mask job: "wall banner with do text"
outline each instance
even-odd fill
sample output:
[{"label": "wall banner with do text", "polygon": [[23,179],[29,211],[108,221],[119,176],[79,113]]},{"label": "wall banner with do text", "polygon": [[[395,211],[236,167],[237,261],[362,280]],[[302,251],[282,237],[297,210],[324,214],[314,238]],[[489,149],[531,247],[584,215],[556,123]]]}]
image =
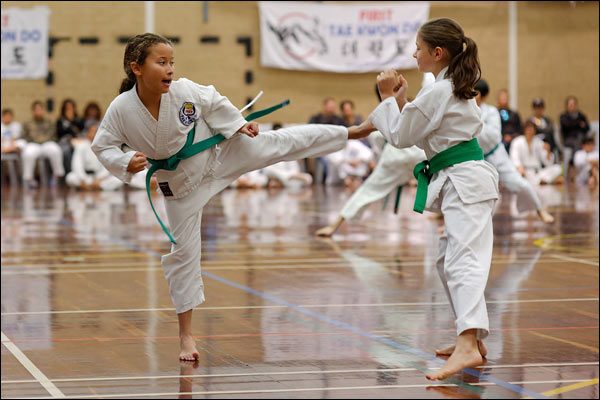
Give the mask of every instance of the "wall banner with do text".
[{"label": "wall banner with do text", "polygon": [[18,8],[2,8],[1,13],[1,79],[35,79],[46,78],[48,71],[48,55],[49,39],[48,35],[50,10],[42,5],[28,9]]},{"label": "wall banner with do text", "polygon": [[403,69],[410,69],[418,67],[416,61],[413,57],[417,32],[420,26],[428,20],[430,5],[426,2],[331,4],[259,1],[261,45],[261,65],[268,67],[297,70],[316,70],[343,73],[359,73],[385,70],[386,68]]}]

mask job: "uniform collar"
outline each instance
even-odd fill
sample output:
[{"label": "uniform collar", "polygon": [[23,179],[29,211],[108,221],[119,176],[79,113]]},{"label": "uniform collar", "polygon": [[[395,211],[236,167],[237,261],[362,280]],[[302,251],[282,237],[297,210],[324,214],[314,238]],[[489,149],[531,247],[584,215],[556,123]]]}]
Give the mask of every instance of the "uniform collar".
[{"label": "uniform collar", "polygon": [[437,82],[442,80],[445,79],[445,75],[448,69],[448,66],[447,66],[440,71],[436,77],[435,81]]}]

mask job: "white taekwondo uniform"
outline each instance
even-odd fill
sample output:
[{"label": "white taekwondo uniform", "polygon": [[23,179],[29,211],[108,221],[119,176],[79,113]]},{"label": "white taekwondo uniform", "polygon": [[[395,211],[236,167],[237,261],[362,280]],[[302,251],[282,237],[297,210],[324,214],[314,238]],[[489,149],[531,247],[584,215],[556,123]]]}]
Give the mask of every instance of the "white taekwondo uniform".
[{"label": "white taekwondo uniform", "polygon": [[496,107],[482,102],[480,107],[481,109],[481,117],[484,124],[484,129],[477,138],[479,144],[483,151],[484,155],[493,150],[495,150],[484,158],[495,167],[499,175],[500,182],[511,192],[517,194],[516,204],[519,212],[542,209],[541,202],[531,185],[529,181],[522,177],[511,160],[502,143],[501,126],[500,116]]},{"label": "white taekwondo uniform", "polygon": [[593,166],[590,162],[599,160],[599,154],[597,150],[594,150],[590,152],[585,151],[584,149],[579,149],[581,150],[576,151],[573,158],[573,162],[576,169],[576,182],[579,184],[587,184],[590,177]]},{"label": "white taekwondo uniform", "polygon": [[165,198],[164,202],[170,233],[178,244],[172,244],[170,253],[162,257],[162,266],[177,313],[183,313],[204,302],[204,288],[201,275],[201,220],[203,207],[209,200],[245,172],[262,168],[273,163],[323,155],[343,148],[348,138],[347,128],[342,126],[310,124],[264,132],[253,138],[236,133],[246,122],[241,113],[227,98],[219,94],[213,86],[202,86],[182,77],[172,83],[168,93],[162,94],[158,122],[150,113],[137,95],[136,86],[116,97],[108,108],[91,147],[105,167],[124,182],[129,182],[132,174],[127,171],[127,167],[135,151],[124,152],[120,149],[124,143],[152,159],[166,159],[178,152],[184,146],[189,132],[195,122],[195,143],[221,132],[227,139],[203,152],[181,161],[175,171],[157,170],[156,175]]},{"label": "white taekwondo uniform", "polygon": [[[458,335],[468,329],[476,329],[481,340],[489,334],[489,322],[485,302],[484,291],[488,277],[492,254],[493,242],[492,214],[495,201],[498,197],[498,174],[492,165],[483,160],[473,160],[455,164],[436,173],[430,181],[425,209],[444,214],[445,230],[440,238],[437,265],[439,274],[447,293],[453,311],[456,318],[455,322]],[[385,100],[368,116],[372,123],[386,138],[391,145],[401,148],[416,145],[424,150],[428,159],[445,150],[462,142],[469,141],[481,133],[483,126],[480,116],[481,112],[474,99],[461,100],[453,95],[451,79],[444,77],[447,67],[438,74],[434,83],[421,89],[414,101],[406,103],[401,113],[394,97]]]},{"label": "white taekwondo uniform", "polygon": [[79,187],[84,183],[88,185],[92,184],[94,180],[101,179],[100,184],[100,188],[107,191],[116,190],[122,187],[124,183],[109,172],[100,162],[92,150],[90,141],[85,139],[75,144],[72,160],[72,171],[66,175],[65,180],[68,186],[75,187]]},{"label": "white taekwondo uniform", "polygon": [[510,148],[510,158],[516,167],[520,166],[525,168],[526,178],[536,185],[540,184],[541,182],[550,183],[562,174],[562,166],[554,163],[554,154],[550,153],[544,148],[544,144],[542,140],[535,136],[532,138],[531,147],[527,142],[525,135],[521,135],[512,140]]}]

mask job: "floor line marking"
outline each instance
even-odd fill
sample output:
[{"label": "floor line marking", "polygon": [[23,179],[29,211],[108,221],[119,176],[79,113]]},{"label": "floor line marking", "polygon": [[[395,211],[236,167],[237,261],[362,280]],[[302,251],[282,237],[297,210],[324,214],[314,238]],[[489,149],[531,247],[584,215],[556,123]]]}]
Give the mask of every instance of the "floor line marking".
[{"label": "floor line marking", "polygon": [[[254,295],[281,305],[285,305],[294,310],[302,314],[310,316],[325,323],[339,327],[345,330],[353,332],[370,339],[424,359],[436,362],[441,363],[440,359],[426,352],[365,331],[346,323],[309,310],[296,305],[276,296],[261,292],[252,288],[221,277],[212,273],[206,271],[202,271],[202,275]],[[63,218],[59,218],[58,222],[76,231],[83,232],[92,233],[95,237],[108,240],[110,242],[122,244],[131,249],[137,250],[145,254],[153,255],[158,258],[162,258],[161,254],[144,248],[119,238],[75,227],[74,223]],[[522,395],[528,395],[537,398],[545,398],[547,397],[535,392],[506,382],[495,377],[484,374],[469,368],[461,370],[470,375],[485,379],[505,388]],[[44,217],[43,211],[37,214]]]},{"label": "floor line marking", "polygon": [[545,338],[565,343],[578,347],[593,351],[594,352],[599,353],[599,349],[595,347],[582,344],[564,339],[559,338],[539,333],[532,330],[529,333]]},{"label": "floor line marking", "polygon": [[39,384],[43,386],[53,398],[65,398],[65,395],[42,373],[20,349],[8,338],[2,330],[1,335],[2,342],[5,346],[36,380]]},{"label": "floor line marking", "polygon": [[595,379],[577,383],[559,388],[542,393],[543,394],[548,396],[552,396],[554,395],[563,393],[581,388],[599,383],[599,379],[595,377]]},{"label": "floor line marking", "polygon": [[[169,396],[192,395],[211,395],[234,394],[280,393],[320,391],[357,390],[389,389],[406,388],[437,387],[455,387],[458,385],[452,384],[445,384],[428,383],[424,384],[388,385],[366,386],[326,387],[277,389],[256,389],[215,391],[179,392],[142,393],[114,394],[105,394],[83,395],[67,396],[66,398],[72,399],[97,398],[109,398],[128,397],[133,398],[153,396]],[[522,384],[534,384],[563,383],[580,382],[580,380],[548,380],[544,381],[521,381],[511,382],[509,383],[515,385]],[[491,386],[495,384],[491,382],[481,382],[477,383],[472,383],[473,386]],[[12,399],[24,399],[26,398],[16,397]],[[178,377],[186,377],[186,375],[182,375]]]},{"label": "floor line marking", "polygon": [[549,257],[551,257],[565,261],[568,261],[581,263],[595,266],[599,266],[599,263],[597,262],[590,261],[572,257],[567,256],[559,254],[550,254]]},{"label": "floor line marking", "polygon": [[[59,314],[98,313],[137,312],[168,311],[173,311],[176,309],[171,307],[169,308],[150,308],[128,309],[107,309],[85,310],[66,310],[44,311],[10,312],[4,312],[0,314],[2,316],[18,315]],[[306,308],[347,307],[386,307],[409,306],[420,306],[447,305],[450,303],[444,302],[407,302],[405,303],[366,303],[344,304],[318,304],[314,305],[308,304],[298,306]],[[565,299],[535,299],[513,300],[486,301],[489,304],[508,304],[531,303],[556,302],[579,302],[600,301],[600,298],[567,298]],[[204,307],[198,307],[193,309],[199,311],[260,309],[287,308],[283,305],[271,305],[269,306],[226,306]]]},{"label": "floor line marking", "polygon": [[[281,375],[327,374],[355,373],[374,372],[400,372],[415,371],[418,369],[412,368],[389,368],[387,369],[361,369],[339,370],[324,370],[288,371],[270,371],[250,373],[210,374],[185,375],[186,378],[220,378],[233,377],[256,376]],[[98,381],[117,381],[132,380],[155,379],[174,379],[182,377],[180,373],[179,375],[138,376],[118,377],[100,377],[78,378],[60,378],[50,380],[53,382],[75,382]],[[518,364],[496,365],[486,365],[477,368],[486,369],[515,368],[550,367],[585,366],[597,366],[599,362],[581,362],[577,363],[540,363]],[[0,382],[3,384],[33,383],[37,380],[4,380]]]}]

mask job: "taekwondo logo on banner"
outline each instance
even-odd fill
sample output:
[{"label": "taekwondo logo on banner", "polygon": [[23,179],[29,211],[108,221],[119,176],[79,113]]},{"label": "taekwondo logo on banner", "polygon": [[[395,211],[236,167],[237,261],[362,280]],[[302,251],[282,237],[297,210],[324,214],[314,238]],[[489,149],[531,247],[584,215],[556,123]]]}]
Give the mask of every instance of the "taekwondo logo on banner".
[{"label": "taekwondo logo on banner", "polygon": [[1,79],[35,79],[46,78],[48,71],[48,31],[50,10],[46,7],[40,6],[29,9],[9,8],[1,9]]},{"label": "taekwondo logo on banner", "polygon": [[400,69],[409,69],[418,67],[416,61],[413,57],[417,32],[420,26],[429,19],[429,2],[337,4],[325,4],[263,1],[259,3],[261,43],[261,65],[269,67],[297,70],[316,70],[343,73],[357,73],[379,71],[389,68]]}]

